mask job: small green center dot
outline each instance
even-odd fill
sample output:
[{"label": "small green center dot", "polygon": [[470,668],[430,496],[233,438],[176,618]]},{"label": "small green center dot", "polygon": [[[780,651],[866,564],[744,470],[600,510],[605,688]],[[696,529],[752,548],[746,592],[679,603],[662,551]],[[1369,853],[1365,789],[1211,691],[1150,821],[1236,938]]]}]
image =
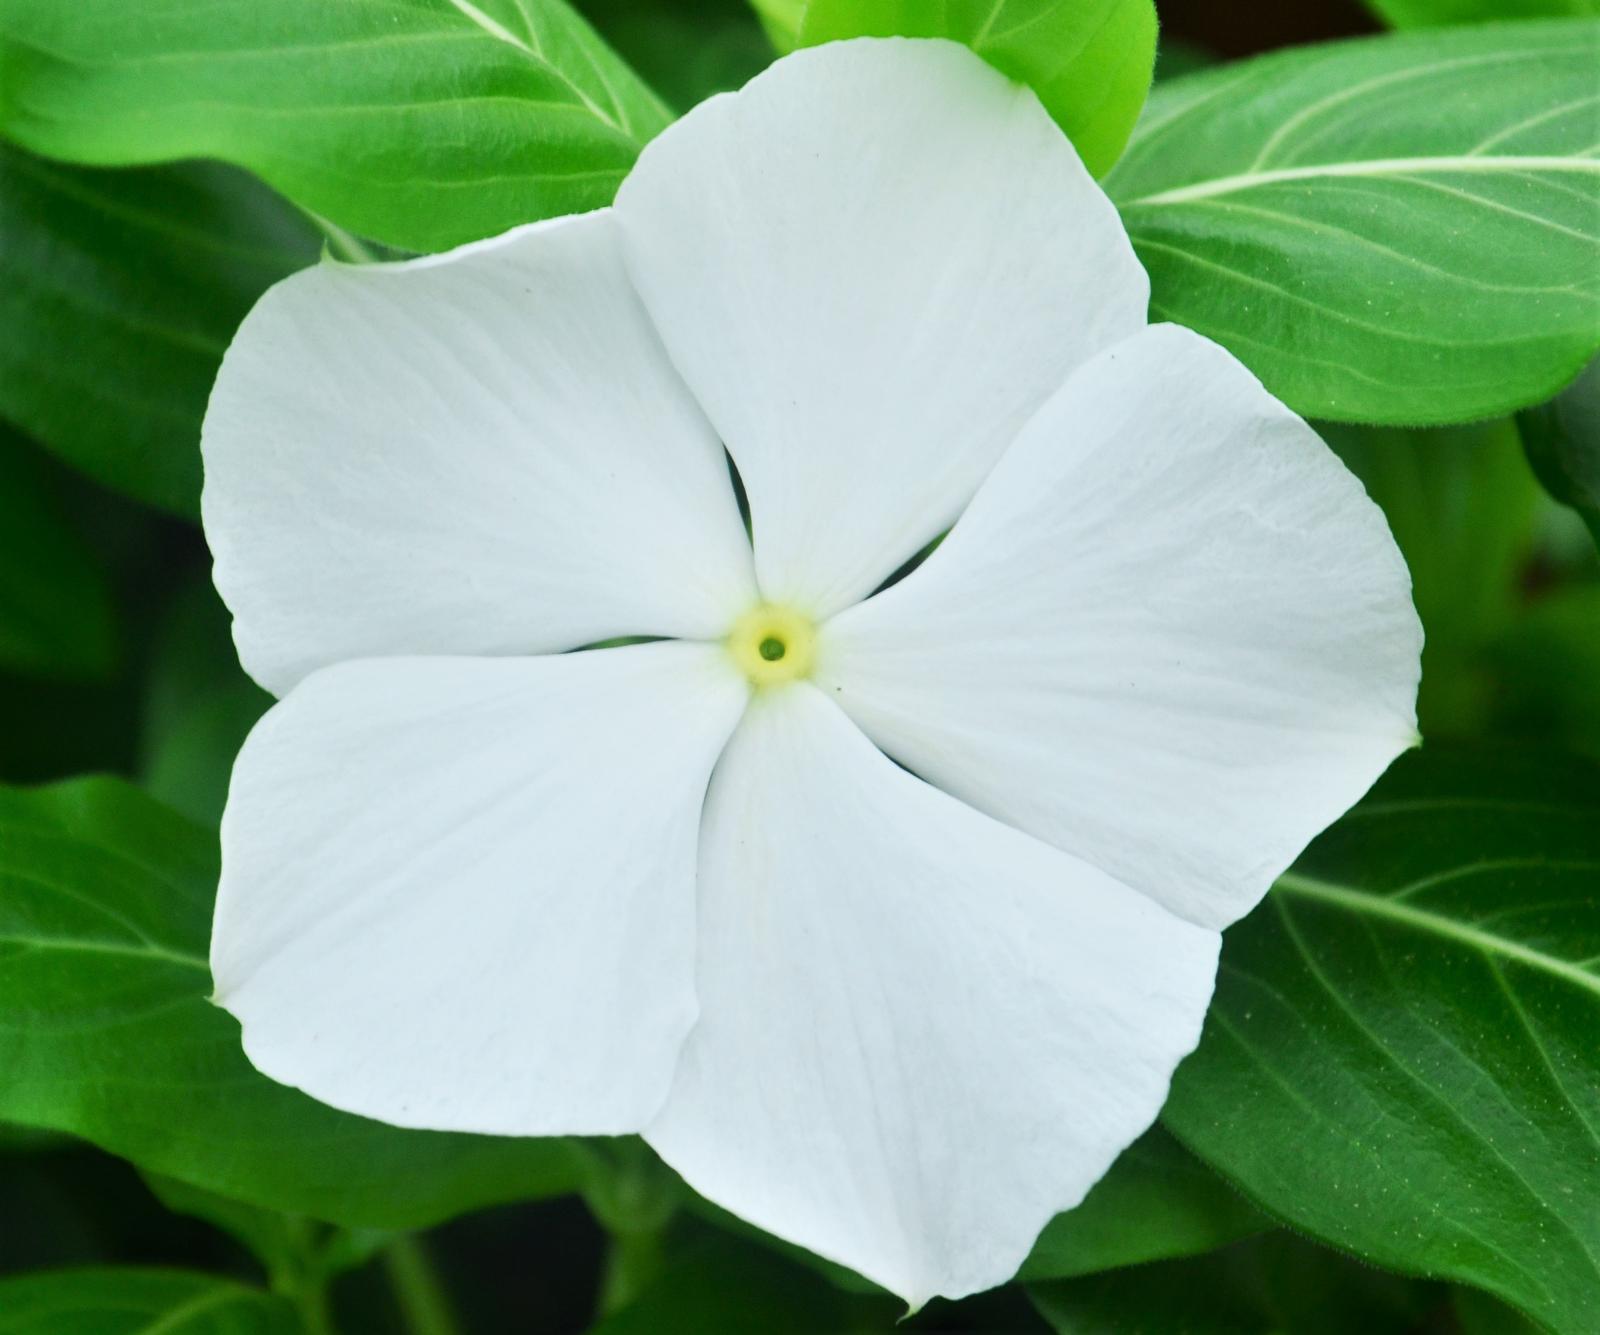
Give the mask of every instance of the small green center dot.
[{"label": "small green center dot", "polygon": [[752,608],[734,622],[725,642],[737,667],[755,688],[777,687],[809,677],[815,665],[817,630],[810,618],[785,606],[763,603]]}]

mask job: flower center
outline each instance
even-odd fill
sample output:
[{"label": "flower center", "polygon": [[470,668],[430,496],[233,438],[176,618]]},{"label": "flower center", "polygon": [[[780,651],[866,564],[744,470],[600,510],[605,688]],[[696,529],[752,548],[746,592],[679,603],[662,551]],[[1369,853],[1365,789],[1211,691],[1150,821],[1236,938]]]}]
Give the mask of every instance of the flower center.
[{"label": "flower center", "polygon": [[726,641],[729,651],[740,670],[757,686],[771,686],[802,679],[810,674],[816,658],[816,628],[809,618],[788,608],[764,603],[749,611],[736,621]]}]

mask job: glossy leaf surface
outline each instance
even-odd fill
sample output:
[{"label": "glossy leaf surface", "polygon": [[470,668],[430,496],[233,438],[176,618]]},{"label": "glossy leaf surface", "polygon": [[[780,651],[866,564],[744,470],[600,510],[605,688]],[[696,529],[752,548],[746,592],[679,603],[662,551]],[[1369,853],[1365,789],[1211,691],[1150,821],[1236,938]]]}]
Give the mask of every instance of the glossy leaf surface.
[{"label": "glossy leaf surface", "polygon": [[1403,34],[1290,50],[1164,83],[1151,98],[1126,152],[1106,182],[1152,279],[1152,317],[1186,324],[1226,344],[1280,397],[1305,415],[1341,420],[1420,424],[1479,419],[1539,402],[1572,378],[1600,343],[1600,126],[1594,72],[1600,59],[1600,21],[1574,19]]},{"label": "glossy leaf surface", "polygon": [[1227,933],[1218,989],[1199,1050],[1179,1069],[1163,1120],[1180,1138],[1276,1214],[1306,1233],[1401,1271],[1451,1278],[1492,1292],[1561,1332],[1582,1335],[1600,1323],[1600,945],[1600,770],[1581,760],[1447,750],[1405,756],[1365,801],[1314,843],[1255,913]]},{"label": "glossy leaf surface", "polygon": [[522,222],[606,205],[641,147],[669,118],[662,104],[562,0],[282,0],[195,5],[182,0],[148,0],[134,7],[110,0],[64,8],[53,0],[10,0],[0,26],[0,132],[40,154],[92,165],[127,165],[206,156],[246,167],[301,205],[360,235],[412,250],[432,250],[495,234]]},{"label": "glossy leaf surface", "polygon": [[1280,1230],[1207,1256],[1126,1268],[1083,1279],[1031,1285],[1029,1291],[1038,1309],[1059,1335],[1349,1335],[1357,1330],[1372,1335],[1401,1335],[1414,1330],[1429,1306],[1437,1306],[1434,1288],[1385,1274]]},{"label": "glossy leaf surface", "polygon": [[70,168],[0,144],[0,385],[0,412],[92,478],[151,504],[186,514],[197,513],[200,480],[199,425],[217,366],[237,324],[266,286],[317,258],[319,241],[305,218],[244,175],[210,164],[116,172]]}]

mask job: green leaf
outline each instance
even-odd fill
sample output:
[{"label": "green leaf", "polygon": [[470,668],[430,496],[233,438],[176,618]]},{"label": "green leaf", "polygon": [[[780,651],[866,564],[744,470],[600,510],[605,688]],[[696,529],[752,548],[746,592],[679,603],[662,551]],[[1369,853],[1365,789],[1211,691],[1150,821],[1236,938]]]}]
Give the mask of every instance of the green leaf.
[{"label": "green leaf", "polygon": [[585,0],[583,11],[605,39],[673,107],[684,111],[716,92],[735,90],[761,71],[772,59],[773,49],[757,18],[743,0],[697,0],[692,6],[681,0]]},{"label": "green leaf", "polygon": [[1445,423],[1503,414],[1551,396],[1577,373],[1600,344],[1600,105],[1595,95],[1600,22],[1573,19],[1386,36],[1291,50],[1165,83],[1155,90],[1124,156],[1106,182],[1153,282],[1152,317],[1186,324],[1230,347],[1283,400],[1309,417],[1404,424]]},{"label": "green leaf", "polygon": [[213,826],[220,822],[234,759],[251,729],[273,702],[271,697],[247,678],[213,685],[203,695],[188,702],[169,728],[152,739],[144,755],[140,779],[146,790],[192,821]]},{"label": "green leaf", "polygon": [[70,1138],[48,1131],[16,1125],[8,1122],[0,1122],[0,1154],[32,1153],[58,1148],[71,1142]]},{"label": "green leaf", "polygon": [[1027,1281],[1078,1276],[1149,1261],[1201,1253],[1272,1226],[1270,1220],[1157,1126],[1126,1150],[1078,1208],[1057,1216],[1045,1227],[1018,1276]]},{"label": "green leaf", "polygon": [[1507,418],[1483,423],[1413,430],[1328,424],[1322,434],[1383,510],[1412,575],[1414,598],[1430,638],[1480,642],[1503,628],[1513,619],[1520,601],[1520,574],[1533,546],[1540,492],[1523,458],[1516,430]]},{"label": "green leaf", "polygon": [[750,0],[750,6],[756,14],[772,45],[779,54],[787,54],[796,47],[807,0]]},{"label": "green leaf", "polygon": [[809,0],[798,31],[801,46],[860,36],[944,37],[965,44],[1006,75],[1031,87],[1094,174],[1101,175],[1117,160],[1150,89],[1158,29],[1152,0],[951,0],[935,5],[924,0]]},{"label": "green leaf", "polygon": [[1280,1231],[1230,1248],[1216,1255],[1125,1269],[1087,1279],[1030,1285],[1029,1292],[1040,1312],[1060,1335],[1292,1335],[1410,1334],[1434,1296],[1431,1288],[1374,1271]]},{"label": "green leaf", "polygon": [[1600,13],[1600,0],[1364,0],[1370,9],[1393,26],[1402,28],[1457,25],[1505,19],[1533,19],[1545,17],[1586,16]]},{"label": "green leaf", "polygon": [[1226,935],[1217,992],[1198,1051],[1179,1068],[1163,1120],[1185,1143],[1278,1216],[1306,1233],[1403,1272],[1449,1278],[1488,1290],[1567,1335],[1588,1335],[1600,1326],[1600,896],[1600,769],[1586,762],[1525,753],[1444,750],[1404,756],[1364,802],[1317,840],[1256,911]]},{"label": "green leaf", "polygon": [[[110,672],[118,653],[117,632],[106,574],[64,513],[46,462],[23,441],[0,426],[0,668],[32,675],[78,679],[102,678]],[[10,330],[0,346],[16,337]]]},{"label": "green leaf", "polygon": [[143,742],[139,775],[142,786],[153,796],[195,822],[215,826],[221,819],[234,760],[250,729],[272,703],[272,697],[248,678],[239,665],[231,636],[229,615],[207,577],[195,578],[180,591],[157,632],[147,674]]},{"label": "green leaf", "polygon": [[90,779],[37,790],[0,790],[0,1118],[77,1134],[152,1171],[257,1205],[358,1227],[415,1228],[485,1204],[568,1191],[581,1182],[582,1166],[567,1143],[404,1131],[333,1110],[255,1072],[242,1053],[236,1021],[211,1004],[207,944],[217,868],[215,839],[121,781]]},{"label": "green leaf", "polygon": [[[96,480],[157,506],[196,515],[200,482],[199,423],[222,352],[252,302],[273,282],[317,258],[315,234],[304,218],[240,173],[209,165],[113,172],[66,168],[0,144],[0,356],[0,412]],[[24,7],[10,6],[0,33]],[[8,74],[0,63],[0,88]]]},{"label": "green leaf", "polygon": [[1578,511],[1600,544],[1600,359],[1595,359],[1575,381],[1550,402],[1520,413],[1517,420],[1528,458],[1544,487],[1555,499]]},{"label": "green leaf", "polygon": [[56,0],[9,0],[0,23],[0,131],[37,153],[84,163],[118,166],[204,156],[246,167],[299,204],[360,235],[420,252],[496,234],[522,222],[606,205],[641,147],[670,118],[661,103],[562,0],[232,0],[199,6],[188,0],[100,0],[64,7]]},{"label": "green leaf", "polygon": [[1452,1293],[1452,1312],[1459,1326],[1461,1335],[1543,1335],[1542,1328],[1520,1314],[1476,1290],[1461,1288]]},{"label": "green leaf", "polygon": [[0,1279],[0,1335],[202,1335],[294,1335],[302,1329],[289,1305],[271,1295],[215,1276],[176,1270],[125,1268],[86,1268],[50,1271]]},{"label": "green leaf", "polygon": [[1418,712],[1424,737],[1474,736],[1486,729],[1494,704],[1496,681],[1485,656],[1487,648],[1514,624],[1522,605],[1522,577],[1534,548],[1541,497],[1510,419],[1421,430],[1324,425],[1323,435],[1383,510],[1412,575],[1414,601],[1425,630]]}]

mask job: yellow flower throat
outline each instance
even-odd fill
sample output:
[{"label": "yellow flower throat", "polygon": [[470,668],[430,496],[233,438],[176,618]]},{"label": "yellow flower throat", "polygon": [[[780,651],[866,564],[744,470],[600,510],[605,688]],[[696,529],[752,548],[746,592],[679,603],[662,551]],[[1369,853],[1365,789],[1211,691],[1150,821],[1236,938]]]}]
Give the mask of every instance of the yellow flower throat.
[{"label": "yellow flower throat", "polygon": [[817,642],[816,626],[809,618],[789,608],[766,603],[752,609],[737,620],[725,642],[737,666],[756,687],[776,686],[808,677],[815,666]]}]

